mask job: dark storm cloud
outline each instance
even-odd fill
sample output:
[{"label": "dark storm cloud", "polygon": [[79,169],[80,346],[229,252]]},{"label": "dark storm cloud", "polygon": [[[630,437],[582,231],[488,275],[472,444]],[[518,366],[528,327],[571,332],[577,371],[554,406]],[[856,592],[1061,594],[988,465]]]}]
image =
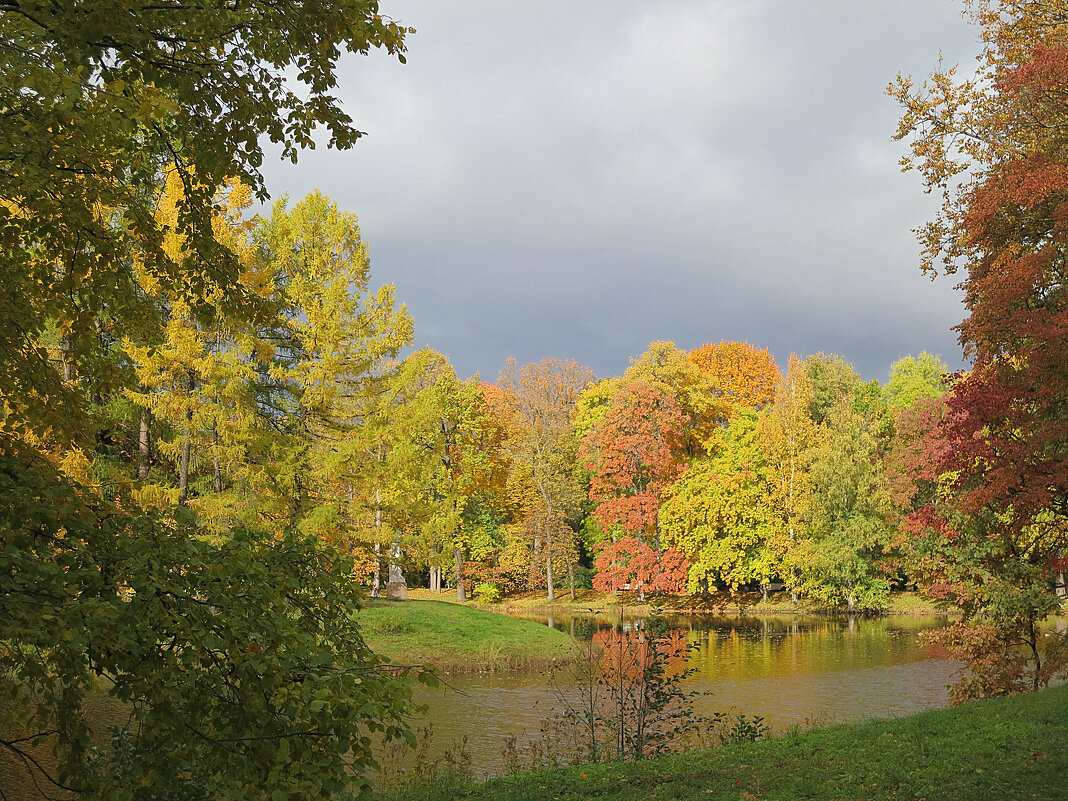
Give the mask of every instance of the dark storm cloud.
[{"label": "dark storm cloud", "polygon": [[604,375],[618,373],[653,340],[668,339],[685,348],[720,339],[744,339],[770,348],[783,363],[790,352],[840,352],[868,377],[883,378],[892,360],[924,349],[940,352],[954,365],[959,351],[950,328],[964,315],[949,278],[932,283],[918,274],[917,247],[910,231],[932,212],[916,177],[897,172],[903,146],[889,141],[899,112],[882,90],[898,71],[923,75],[936,66],[939,51],[969,68],[978,46],[955,1],[913,0],[891,3],[857,0],[715,0],[703,2],[452,2],[393,0],[382,11],[419,29],[409,42],[409,64],[402,67],[380,54],[344,61],[339,92],[367,137],[348,153],[320,150],[305,155],[297,167],[268,167],[269,188],[296,198],[317,186],[360,217],[377,281],[393,281],[415,317],[417,345],[428,344],[450,356],[460,372],[494,378],[505,358],[573,357]]}]

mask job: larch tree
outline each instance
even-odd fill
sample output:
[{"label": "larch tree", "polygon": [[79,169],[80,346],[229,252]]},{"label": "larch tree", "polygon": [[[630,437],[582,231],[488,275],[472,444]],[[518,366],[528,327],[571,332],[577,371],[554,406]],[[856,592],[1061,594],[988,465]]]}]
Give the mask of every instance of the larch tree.
[{"label": "larch tree", "polygon": [[401,349],[411,343],[412,321],[404,306],[397,304],[392,284],[371,288],[370,263],[356,218],[316,190],[292,207],[280,200],[257,230],[258,260],[278,282],[284,320],[276,335],[274,357],[263,378],[260,403],[280,427],[272,460],[274,494],[290,521],[322,536],[336,537],[352,552],[356,542],[373,538],[367,517],[380,521],[384,442],[389,422],[379,398]]},{"label": "larch tree", "polygon": [[[140,459],[138,496],[143,502],[158,504],[171,494],[165,484],[147,481],[154,449],[172,461],[176,475],[175,495],[178,505],[189,504],[191,482],[195,483],[198,462],[210,462],[209,485],[193,495],[212,496],[199,510],[201,518],[214,533],[225,530],[227,517],[218,496],[223,495],[224,473],[237,471],[257,415],[252,389],[256,375],[256,359],[266,357],[269,346],[257,336],[256,326],[227,312],[222,291],[216,291],[196,307],[182,291],[168,290],[135,258],[134,271],[148,307],[158,311],[158,326],[148,339],[126,337],[121,344],[137,375],[137,388],[128,392],[142,412],[139,428]],[[215,238],[233,252],[239,265],[237,280],[243,291],[267,304],[274,293],[273,283],[264,284],[254,263],[250,234],[254,221],[243,217],[252,200],[248,186],[231,183],[219,192],[213,226]],[[163,233],[162,248],[175,263],[192,258],[177,222],[183,195],[182,182],[175,169],[168,172],[155,215]]]}]

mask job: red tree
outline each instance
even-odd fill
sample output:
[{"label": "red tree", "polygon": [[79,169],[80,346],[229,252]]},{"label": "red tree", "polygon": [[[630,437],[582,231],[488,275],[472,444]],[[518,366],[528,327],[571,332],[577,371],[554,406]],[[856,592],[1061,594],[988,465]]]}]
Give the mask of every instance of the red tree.
[{"label": "red tree", "polygon": [[595,563],[594,589],[600,592],[614,592],[621,589],[635,589],[643,600],[646,592],[660,592],[675,595],[684,591],[690,563],[682,553],[674,549],[659,551],[633,537],[626,537],[614,542],[607,541],[601,544]]},{"label": "red tree", "polygon": [[[899,136],[914,136],[912,164],[923,170],[929,186],[943,190],[946,201],[940,215],[921,231],[927,268],[940,258],[950,272],[964,264],[967,317],[959,327],[962,343],[975,364],[944,401],[942,416],[927,446],[928,472],[939,477],[941,494],[913,517],[914,547],[934,586],[965,608],[964,624],[951,632],[950,642],[973,668],[960,695],[982,695],[1042,685],[1054,673],[1056,650],[1036,627],[1060,603],[1054,587],[1063,592],[1068,533],[1068,128],[1064,89],[1068,82],[1068,28],[1063,0],[989,0],[975,3],[986,46],[979,80],[957,83],[952,71],[938,74],[918,92],[907,79],[890,89],[906,105]],[[1015,645],[1027,645],[1032,666],[1011,665]]]}]

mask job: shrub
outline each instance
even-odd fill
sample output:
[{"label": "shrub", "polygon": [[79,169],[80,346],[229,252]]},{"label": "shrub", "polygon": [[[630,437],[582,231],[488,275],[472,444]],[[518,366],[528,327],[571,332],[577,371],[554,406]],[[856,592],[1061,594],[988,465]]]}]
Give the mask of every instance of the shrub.
[{"label": "shrub", "polygon": [[477,600],[483,603],[498,603],[501,599],[501,592],[496,584],[488,582],[481,582],[475,588],[474,595]]}]

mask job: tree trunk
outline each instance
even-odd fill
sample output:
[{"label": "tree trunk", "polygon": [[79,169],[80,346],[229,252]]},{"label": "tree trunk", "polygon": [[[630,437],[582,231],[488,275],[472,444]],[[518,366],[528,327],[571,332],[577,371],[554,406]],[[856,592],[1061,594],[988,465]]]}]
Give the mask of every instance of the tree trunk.
[{"label": "tree trunk", "polygon": [[376,542],[374,546],[375,559],[374,560],[374,571],[372,579],[372,597],[379,597],[380,593],[380,571],[381,567],[379,558],[380,550],[380,543]]},{"label": "tree trunk", "polygon": [[574,568],[574,563],[569,561],[568,566],[569,590],[569,595],[571,602],[576,600]]},{"label": "tree trunk", "polygon": [[554,581],[552,565],[551,551],[546,560],[547,592],[547,599],[551,604],[555,599],[553,581]]},{"label": "tree trunk", "polygon": [[462,576],[463,560],[462,548],[456,547],[454,553],[457,574],[456,593],[457,601],[464,602],[466,598]]},{"label": "tree trunk", "polygon": [[193,424],[193,394],[196,384],[195,376],[190,370],[186,375],[189,407],[185,414],[185,425],[183,429],[183,441],[180,454],[179,475],[179,497],[178,502],[180,506],[185,506],[188,498],[188,490],[192,432]]},{"label": "tree trunk", "polygon": [[223,490],[223,484],[220,460],[218,454],[219,438],[216,426],[213,424],[212,429],[214,449],[212,457],[214,480],[215,493],[220,494]]},{"label": "tree trunk", "polygon": [[62,339],[60,348],[61,350],[61,359],[63,380],[65,384],[71,383],[73,379],[73,366],[70,357],[70,352],[72,348],[71,340],[69,335],[65,335]]},{"label": "tree trunk", "polygon": [[144,407],[141,414],[138,443],[139,449],[138,474],[138,478],[142,480],[147,479],[150,469],[152,457],[151,448],[151,411]]},{"label": "tree trunk", "polygon": [[186,413],[186,425],[183,430],[183,441],[180,454],[179,475],[179,491],[178,502],[180,506],[185,506],[188,498],[189,473],[191,449],[192,424],[193,412],[190,408]]}]

